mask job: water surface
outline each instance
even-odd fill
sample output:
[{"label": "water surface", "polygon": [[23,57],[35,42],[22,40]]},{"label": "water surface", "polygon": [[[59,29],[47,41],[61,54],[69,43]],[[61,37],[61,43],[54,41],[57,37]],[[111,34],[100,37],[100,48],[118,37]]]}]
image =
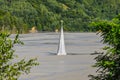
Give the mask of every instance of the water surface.
[{"label": "water surface", "polygon": [[99,36],[94,33],[65,33],[65,41],[67,56],[59,56],[55,55],[57,51],[58,47],[59,37],[59,33],[36,33],[34,34],[22,34],[21,33],[20,38],[25,44],[21,46],[22,45],[16,45],[15,47],[16,51],[15,53],[20,56],[19,57],[20,59],[25,58],[30,58],[37,57],[40,64],[39,66],[32,68],[31,73],[28,75],[22,75],[19,80],[89,80],[87,76],[87,75],[95,72],[95,70],[91,67],[94,63],[96,61],[92,60],[94,59],[96,55],[89,55],[94,52],[97,51],[101,52],[102,50],[101,48],[104,46],[101,42],[100,44],[101,39]]}]

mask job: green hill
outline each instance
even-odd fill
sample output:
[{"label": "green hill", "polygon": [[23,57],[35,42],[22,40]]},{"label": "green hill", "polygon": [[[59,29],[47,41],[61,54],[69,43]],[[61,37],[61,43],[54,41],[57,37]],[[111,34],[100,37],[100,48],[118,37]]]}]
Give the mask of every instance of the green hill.
[{"label": "green hill", "polygon": [[1,30],[4,28],[12,31],[18,29],[22,32],[26,32],[34,26],[40,31],[55,31],[55,29],[59,29],[60,27],[60,20],[63,20],[64,22],[64,27],[65,31],[79,31],[77,32],[84,31],[92,31],[88,24],[93,20],[104,19],[110,20],[111,19],[120,13],[120,0],[0,0],[0,28]]}]

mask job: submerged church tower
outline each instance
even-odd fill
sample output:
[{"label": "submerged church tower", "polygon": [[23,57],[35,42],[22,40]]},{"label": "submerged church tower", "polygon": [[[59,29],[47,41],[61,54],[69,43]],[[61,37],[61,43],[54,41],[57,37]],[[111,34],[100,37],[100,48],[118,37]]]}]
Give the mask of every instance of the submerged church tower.
[{"label": "submerged church tower", "polygon": [[65,48],[64,36],[63,29],[63,20],[61,20],[61,31],[59,40],[59,44],[58,48],[57,55],[67,55]]}]

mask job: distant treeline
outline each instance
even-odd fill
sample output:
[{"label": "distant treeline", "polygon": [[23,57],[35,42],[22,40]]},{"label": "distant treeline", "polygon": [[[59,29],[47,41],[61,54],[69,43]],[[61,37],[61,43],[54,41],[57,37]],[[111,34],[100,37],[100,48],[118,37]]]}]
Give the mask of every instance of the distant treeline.
[{"label": "distant treeline", "polygon": [[64,22],[64,30],[67,31],[72,31],[85,32],[92,31],[92,28],[88,26],[90,22],[101,19],[105,19],[109,20],[111,19],[120,13],[120,0],[0,0],[0,29],[2,30],[7,29],[12,31],[10,32],[15,32],[18,28],[22,33],[24,32],[28,32],[33,26],[37,28],[38,31],[55,31],[55,30],[60,28],[60,20],[63,20]]}]

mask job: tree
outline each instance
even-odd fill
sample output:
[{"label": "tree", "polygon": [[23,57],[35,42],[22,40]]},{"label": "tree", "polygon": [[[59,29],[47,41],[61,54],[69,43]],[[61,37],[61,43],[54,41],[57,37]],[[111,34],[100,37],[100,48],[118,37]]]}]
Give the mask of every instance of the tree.
[{"label": "tree", "polygon": [[118,16],[110,21],[100,21],[92,23],[94,27],[94,29],[98,31],[98,29],[100,34],[101,32],[101,37],[103,38],[102,41],[103,43],[109,45],[103,48],[103,49],[107,51],[106,53],[103,53],[99,55],[95,58],[96,62],[94,66],[95,67],[97,67],[98,68],[97,73],[98,73],[97,76],[92,75],[88,75],[92,78],[89,80],[120,80],[120,15],[118,15]]},{"label": "tree", "polygon": [[[39,30],[37,31],[54,31],[54,28],[55,30],[57,25],[59,28],[59,22],[61,19],[64,20],[65,24],[64,23],[65,29],[65,31],[91,31],[91,29],[89,29],[89,22],[90,22],[97,18],[100,19],[105,19],[110,20],[115,16],[119,14],[120,10],[120,0],[82,0],[0,0],[0,25],[3,24],[5,23],[3,22],[9,22],[4,24],[7,24],[5,25],[4,25],[7,29],[17,28],[21,29],[21,32],[24,31],[28,32],[33,26],[37,26],[35,27]],[[11,22],[11,17],[15,21],[17,25],[13,24],[13,22]],[[21,24],[25,24],[26,26],[26,28],[23,27],[25,26]],[[4,11],[4,13],[1,17],[1,15]],[[9,23],[10,25],[10,26],[8,25]],[[27,30],[24,30],[25,29]]]},{"label": "tree", "polygon": [[11,35],[6,32],[0,32],[0,80],[17,80],[20,76],[20,75],[24,73],[28,74],[29,73],[31,68],[33,67],[31,66],[35,66],[39,64],[36,62],[36,59],[31,59],[27,61],[24,60],[26,59],[23,59],[18,62],[11,61],[15,58],[14,52],[16,51],[14,50],[13,49],[14,45],[17,44],[23,44],[23,42],[22,42],[18,39],[19,35],[16,35],[15,39],[13,40],[12,40],[9,38],[10,36]]}]

